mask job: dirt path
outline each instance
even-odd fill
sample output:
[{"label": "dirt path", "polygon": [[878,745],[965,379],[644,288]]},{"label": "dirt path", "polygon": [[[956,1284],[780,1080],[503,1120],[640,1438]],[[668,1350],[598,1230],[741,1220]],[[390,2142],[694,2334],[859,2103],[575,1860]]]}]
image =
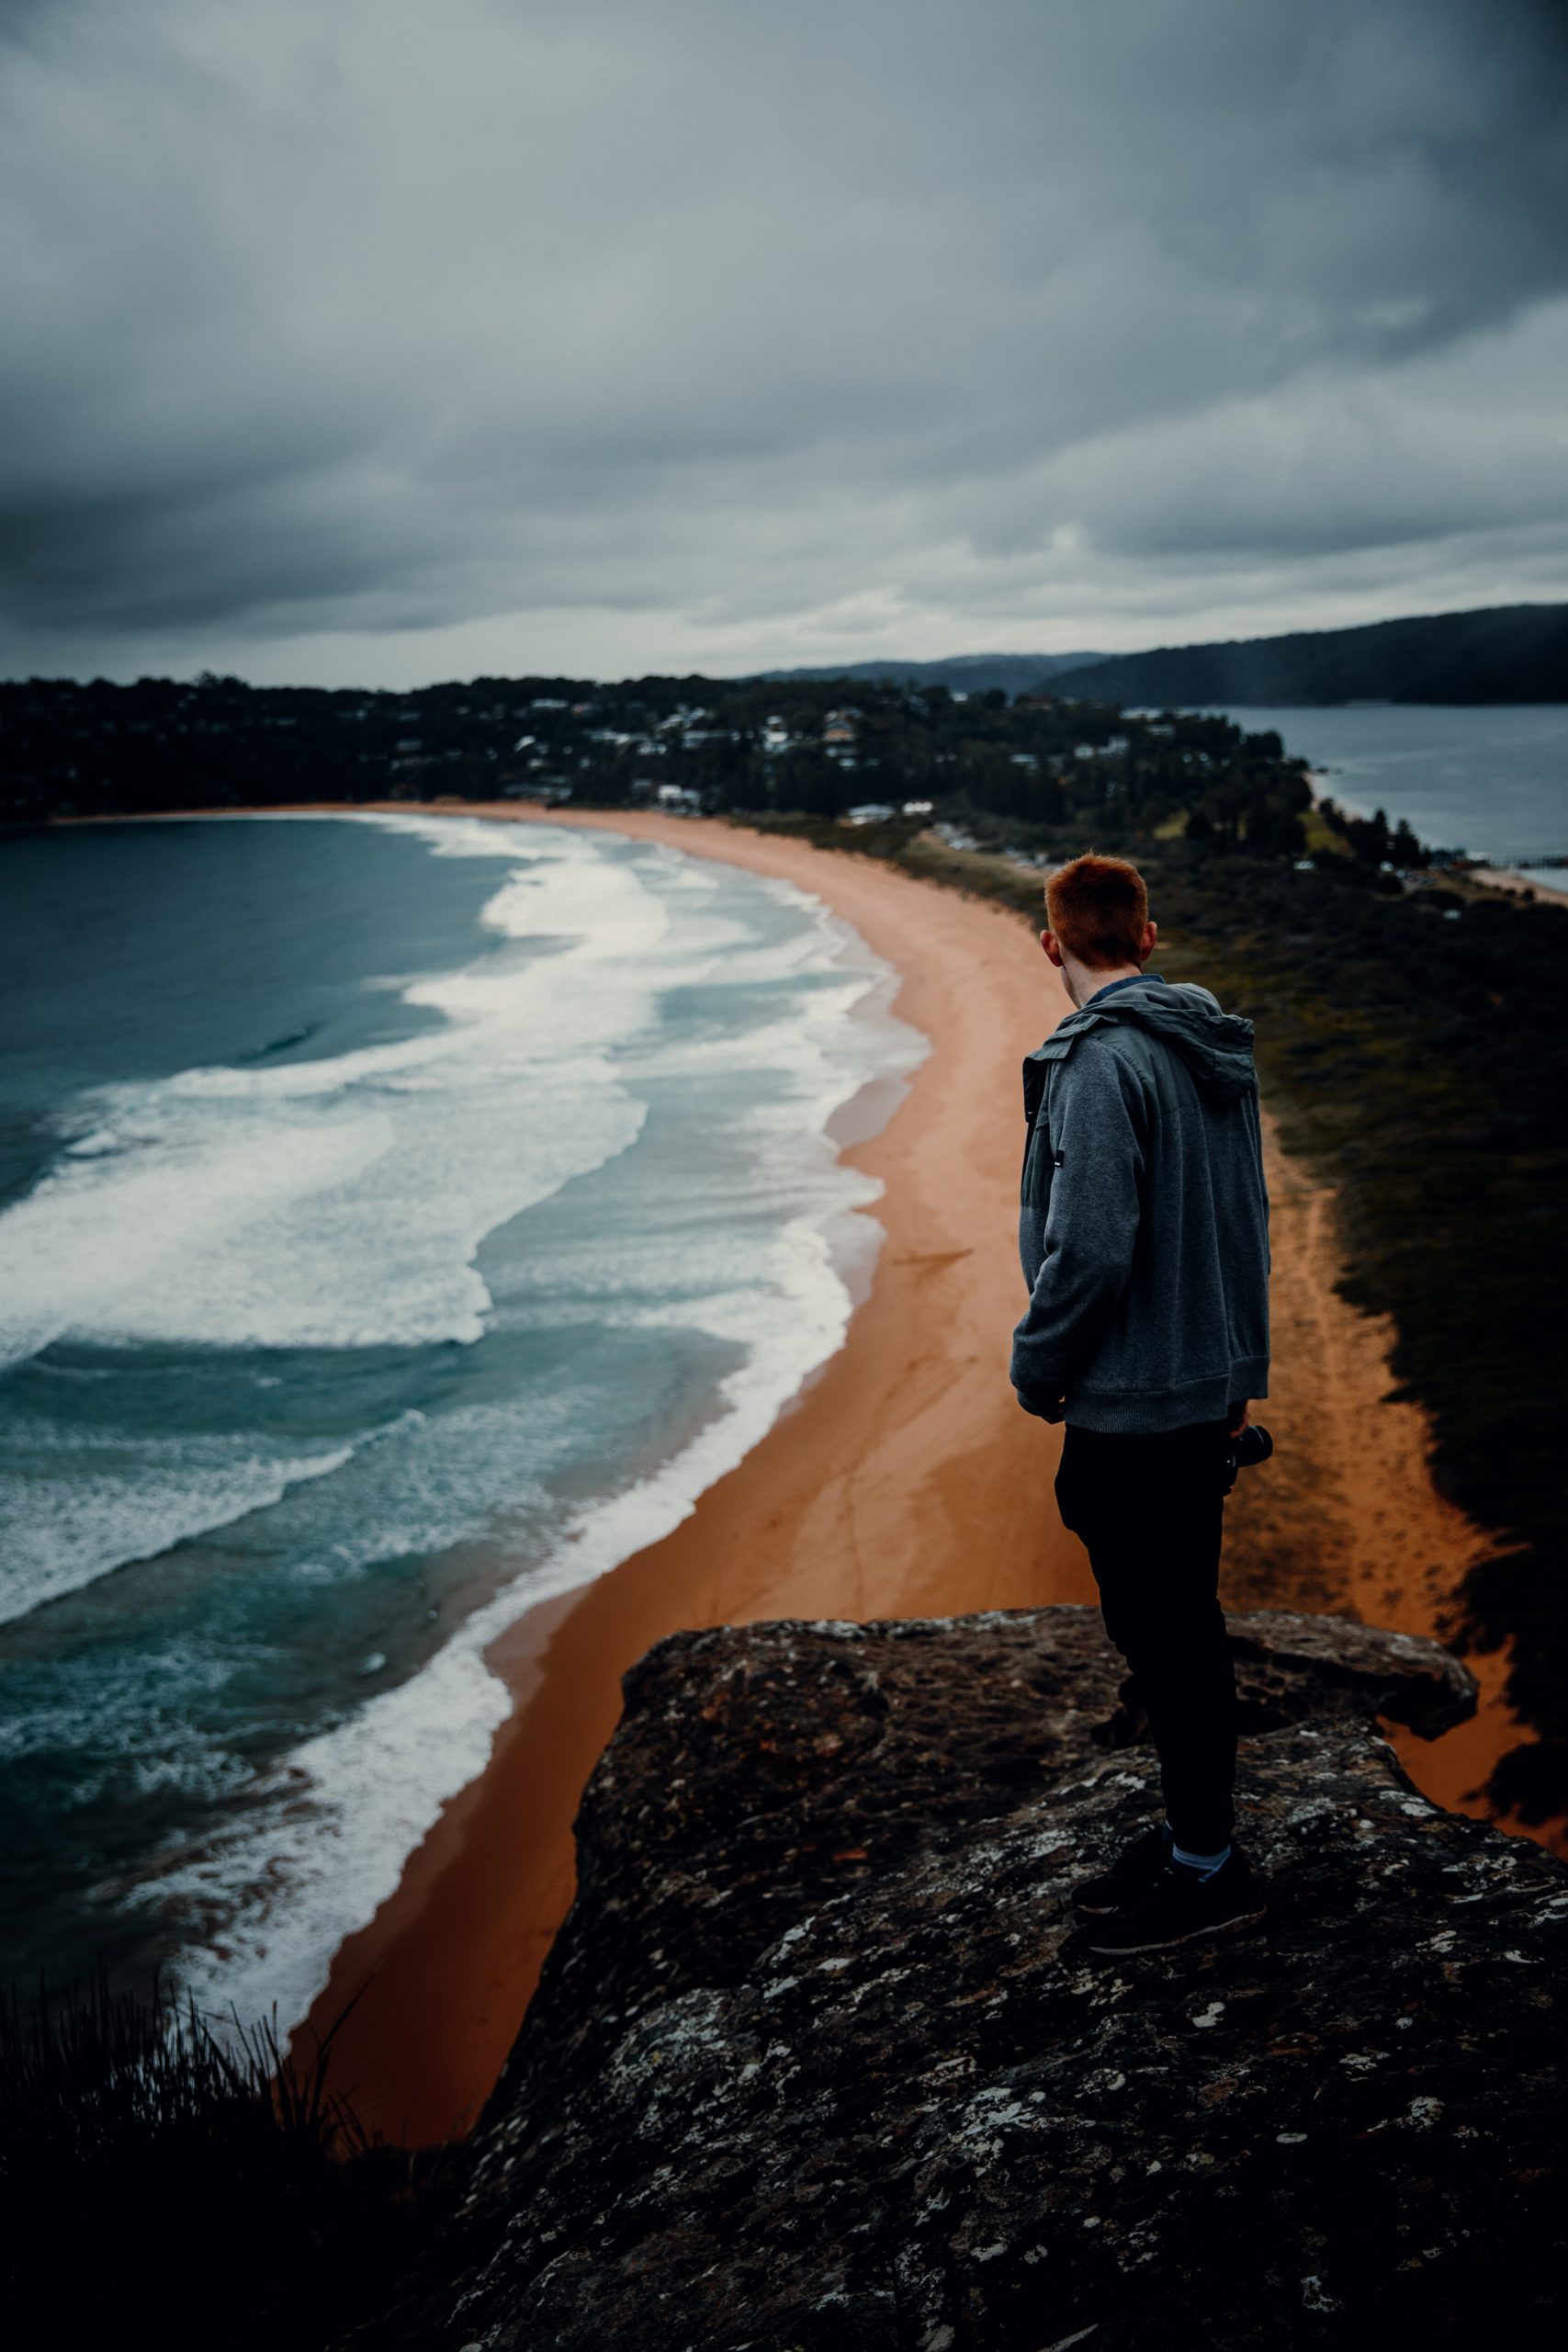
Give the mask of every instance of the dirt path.
[{"label": "dirt path", "polygon": [[[1441,1638],[1451,1635],[1455,1598],[1468,1571],[1496,1550],[1495,1541],[1439,1494],[1431,1476],[1429,1424],[1418,1405],[1391,1400],[1393,1322],[1350,1307],[1335,1288],[1344,1270],[1331,1192],[1280,1149],[1276,1130],[1265,1115],[1265,1142],[1273,1244],[1271,1394],[1258,1416],[1274,1434],[1279,1452],[1264,1471],[1241,1476],[1227,1515],[1225,1595],[1232,1605],[1351,1612],[1368,1623]],[[1501,1699],[1508,1660],[1502,1651],[1469,1660],[1483,1687],[1477,1717],[1432,1745],[1401,1730],[1393,1737],[1404,1767],[1426,1792],[1447,1807],[1483,1816],[1488,1810],[1475,1792],[1499,1757],[1529,1734]],[[1541,1840],[1563,1851],[1561,1825]]]}]

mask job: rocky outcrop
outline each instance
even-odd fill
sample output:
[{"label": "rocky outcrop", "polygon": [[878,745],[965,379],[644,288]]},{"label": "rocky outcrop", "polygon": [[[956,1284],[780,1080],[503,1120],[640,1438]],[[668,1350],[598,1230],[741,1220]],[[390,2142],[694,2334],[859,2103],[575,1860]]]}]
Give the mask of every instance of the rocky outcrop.
[{"label": "rocky outcrop", "polygon": [[579,1819],[580,1889],[502,2083],[455,2167],[449,2223],[378,2342],[513,2352],[1051,2352],[1455,2340],[1483,2326],[1522,2342],[1545,2332],[1563,2241],[1562,1965],[1568,1942],[1568,1872],[1538,1848],[1434,1808],[1412,1787],[1374,1724],[1381,1713],[1436,1736],[1474,1705],[1470,1676],[1436,1645],[1332,1619],[1262,1613],[1231,1620],[1246,1713],[1240,1832],[1273,1895],[1265,1928],[1129,1963],[1094,1958],[1066,1903],[1068,1886],[1157,1812],[1154,1760],[1092,1611],[1056,1609],[876,1624],[780,1623],[671,1636],[626,1676],[625,1717],[588,1785]]}]

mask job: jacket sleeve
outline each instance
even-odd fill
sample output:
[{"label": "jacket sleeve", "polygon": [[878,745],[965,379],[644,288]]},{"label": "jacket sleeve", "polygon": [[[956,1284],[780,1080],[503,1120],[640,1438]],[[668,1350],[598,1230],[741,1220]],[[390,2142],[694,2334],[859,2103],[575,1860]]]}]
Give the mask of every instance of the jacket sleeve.
[{"label": "jacket sleeve", "polygon": [[1146,1164],[1146,1114],[1136,1078],[1115,1053],[1086,1040],[1061,1068],[1053,1101],[1052,1146],[1055,1161],[1043,1238],[1044,1253],[1026,1312],[1014,1332],[1010,1378],[1021,1393],[1056,1400],[1104,1332],[1130,1279],[1141,1213],[1142,1184]]}]

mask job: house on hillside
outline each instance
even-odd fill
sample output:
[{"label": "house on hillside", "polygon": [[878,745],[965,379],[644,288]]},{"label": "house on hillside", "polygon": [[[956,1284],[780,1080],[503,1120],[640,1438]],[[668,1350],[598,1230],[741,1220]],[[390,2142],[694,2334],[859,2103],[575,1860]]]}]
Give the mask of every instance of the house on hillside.
[{"label": "house on hillside", "polygon": [[856,721],[859,716],[858,710],[834,709],[825,714],[822,740],[826,756],[842,768],[852,768],[856,763]]}]

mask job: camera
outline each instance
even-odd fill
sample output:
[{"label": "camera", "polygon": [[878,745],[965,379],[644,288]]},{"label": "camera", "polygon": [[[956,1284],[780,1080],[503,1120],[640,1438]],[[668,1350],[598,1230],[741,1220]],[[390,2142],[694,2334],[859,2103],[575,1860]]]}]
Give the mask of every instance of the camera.
[{"label": "camera", "polygon": [[1224,1491],[1227,1493],[1233,1489],[1238,1468],[1258,1464],[1268,1459],[1273,1452],[1273,1441],[1268,1430],[1250,1421],[1240,1432],[1229,1438],[1225,1456],[1225,1476]]}]

